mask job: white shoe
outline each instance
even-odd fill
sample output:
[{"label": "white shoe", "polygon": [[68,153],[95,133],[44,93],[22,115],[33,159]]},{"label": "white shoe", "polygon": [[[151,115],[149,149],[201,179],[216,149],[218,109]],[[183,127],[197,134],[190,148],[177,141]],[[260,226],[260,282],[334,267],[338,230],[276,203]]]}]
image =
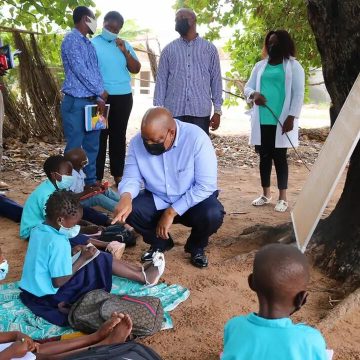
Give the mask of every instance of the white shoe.
[{"label": "white shoe", "polygon": [[262,206],[271,202],[272,198],[273,197],[268,198],[263,195],[262,195],[256,199],[253,202],[252,200],[252,205],[255,206]]},{"label": "white shoe", "polygon": [[152,262],[153,266],[157,268],[158,272],[158,275],[152,284],[147,279],[146,273],[143,265],[142,270],[142,272],[144,276],[146,286],[149,287],[155,286],[159,281],[165,270],[165,258],[163,253],[158,251],[157,251],[153,254],[152,258]]},{"label": "white shoe", "polygon": [[275,211],[280,212],[285,212],[287,210],[288,206],[288,202],[284,200],[278,200],[276,205],[274,209]]}]

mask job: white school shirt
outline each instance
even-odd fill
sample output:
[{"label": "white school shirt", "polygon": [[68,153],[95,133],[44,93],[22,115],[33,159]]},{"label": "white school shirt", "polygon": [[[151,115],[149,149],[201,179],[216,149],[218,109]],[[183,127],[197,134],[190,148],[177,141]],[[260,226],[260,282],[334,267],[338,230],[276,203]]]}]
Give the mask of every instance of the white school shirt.
[{"label": "white school shirt", "polygon": [[82,169],[79,172],[74,169],[72,171],[72,175],[74,179],[74,181],[70,188],[70,190],[74,192],[75,193],[80,193],[84,191],[85,184],[85,180],[86,176]]},{"label": "white school shirt", "polygon": [[[304,99],[305,77],[304,71],[301,65],[293,56],[288,59],[284,59],[283,63],[285,74],[285,98],[283,108],[279,120],[282,125],[288,116],[291,115],[295,117],[293,130],[287,133],[288,136],[282,133],[282,129],[279,123],[277,125],[275,145],[276,148],[288,148],[292,146],[287,137],[289,137],[293,145],[296,147],[298,146],[298,119],[300,115]],[[268,63],[268,58],[256,63],[253,69],[250,77],[244,88],[244,93],[247,99],[255,92],[260,92],[261,82],[261,77]],[[254,145],[261,145],[260,117],[259,116],[259,106],[254,104],[251,113],[251,133],[249,141],[249,144]]]}]

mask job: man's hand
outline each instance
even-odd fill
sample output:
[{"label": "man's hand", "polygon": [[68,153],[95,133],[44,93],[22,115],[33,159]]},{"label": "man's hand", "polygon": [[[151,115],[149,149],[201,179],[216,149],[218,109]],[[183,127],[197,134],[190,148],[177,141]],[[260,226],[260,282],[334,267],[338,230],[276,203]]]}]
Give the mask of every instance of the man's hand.
[{"label": "man's hand", "polygon": [[127,51],[124,40],[123,40],[119,38],[117,38],[116,41],[117,46],[125,55],[127,52]]},{"label": "man's hand", "polygon": [[255,104],[259,106],[261,106],[265,105],[267,101],[265,97],[260,93],[258,92],[254,92],[252,96],[252,100],[253,99]]},{"label": "man's hand", "polygon": [[294,116],[289,115],[286,119],[284,123],[283,122],[282,130],[282,134],[289,132],[293,130],[294,122]]},{"label": "man's hand", "polygon": [[104,100],[100,97],[98,97],[97,100],[98,112],[100,115],[104,115],[105,114],[106,106],[105,106],[106,104]]},{"label": "man's hand", "polygon": [[214,113],[210,121],[210,126],[212,131],[214,131],[218,129],[220,125],[220,115],[216,113]]},{"label": "man's hand", "polygon": [[161,238],[165,240],[169,238],[169,232],[170,228],[173,223],[174,219],[177,214],[175,210],[171,207],[167,209],[166,209],[162,215],[157,225],[156,232],[157,237]]},{"label": "man's hand", "polygon": [[105,89],[104,91],[100,96],[106,103],[109,94],[108,93]]},{"label": "man's hand", "polygon": [[114,224],[119,221],[124,223],[131,212],[132,210],[132,201],[131,194],[129,193],[126,193],[122,194],[118,203],[114,210],[113,217],[111,224]]}]

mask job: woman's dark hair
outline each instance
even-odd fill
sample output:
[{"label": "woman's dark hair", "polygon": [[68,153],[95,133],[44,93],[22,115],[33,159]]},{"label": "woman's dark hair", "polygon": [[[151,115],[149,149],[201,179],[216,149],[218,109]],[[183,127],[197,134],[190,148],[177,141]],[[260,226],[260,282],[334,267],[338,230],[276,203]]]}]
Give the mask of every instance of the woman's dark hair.
[{"label": "woman's dark hair", "polygon": [[289,33],[285,30],[276,30],[274,31],[269,31],[265,38],[263,50],[263,55],[265,58],[268,54],[268,45],[270,38],[272,35],[276,35],[280,47],[281,47],[283,55],[284,58],[288,58],[291,56],[295,57],[296,53],[296,50],[294,42]]},{"label": "woman's dark hair", "polygon": [[48,178],[50,179],[52,171],[53,172],[58,172],[61,164],[67,162],[65,159],[62,155],[53,155],[46,159],[43,166],[43,169]]},{"label": "woman's dark hair", "polygon": [[93,15],[91,11],[88,7],[83,6],[79,6],[75,8],[73,12],[73,20],[74,24],[78,24],[81,20],[84,15],[92,17]]},{"label": "woman's dark hair", "polygon": [[122,15],[119,12],[115,11],[111,11],[107,13],[104,18],[104,22],[111,21],[116,21],[119,25],[123,25],[124,23],[124,19]]},{"label": "woman's dark hair", "polygon": [[78,211],[82,208],[79,199],[77,195],[71,191],[65,190],[58,190],[51,194],[46,204],[45,209],[45,213],[47,218],[54,220],[60,217],[75,216]]}]

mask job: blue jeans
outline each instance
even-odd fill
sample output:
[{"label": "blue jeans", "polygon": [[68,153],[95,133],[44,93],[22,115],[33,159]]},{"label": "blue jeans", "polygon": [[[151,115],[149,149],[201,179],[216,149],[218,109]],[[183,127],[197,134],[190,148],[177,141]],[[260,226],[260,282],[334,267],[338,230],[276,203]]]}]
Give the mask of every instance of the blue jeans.
[{"label": "blue jeans", "polygon": [[86,176],[85,182],[90,185],[96,183],[96,160],[99,148],[99,141],[100,131],[96,130],[88,132],[85,131],[85,105],[94,105],[94,102],[86,98],[76,98],[65,94],[63,101],[61,103],[61,111],[63,128],[66,141],[66,145],[65,152],[77,148],[83,148],[87,155],[89,163],[84,169]]},{"label": "blue jeans", "polygon": [[81,205],[87,207],[99,206],[111,212],[113,212],[120,198],[119,194],[117,192],[110,190],[112,189],[108,189],[102,194],[98,194],[86,199],[81,201]]}]

